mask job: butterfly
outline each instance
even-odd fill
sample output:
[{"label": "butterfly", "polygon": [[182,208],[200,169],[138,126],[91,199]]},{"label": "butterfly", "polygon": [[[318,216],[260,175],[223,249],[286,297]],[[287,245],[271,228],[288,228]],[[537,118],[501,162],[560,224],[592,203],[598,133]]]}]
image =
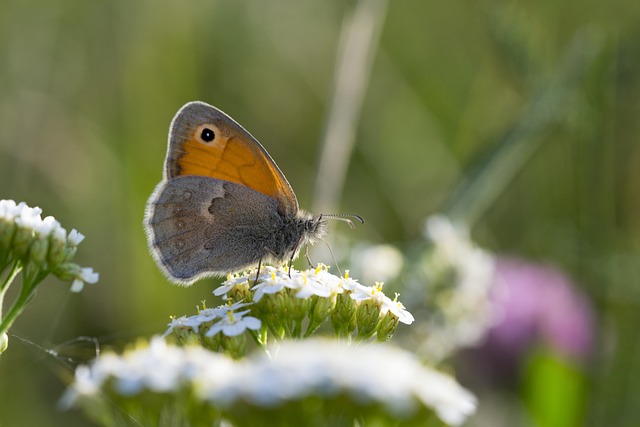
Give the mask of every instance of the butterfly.
[{"label": "butterfly", "polygon": [[[150,251],[163,273],[174,283],[189,285],[204,277],[223,275],[261,265],[262,261],[279,262],[294,259],[302,246],[313,243],[326,233],[326,219],[331,217],[341,219],[341,215],[314,215],[299,208],[295,193],[280,169],[260,143],[236,121],[214,106],[199,101],[186,103],[177,113],[171,123],[162,181],[158,184],[147,202],[144,222]],[[362,222],[362,217],[352,215]]]}]

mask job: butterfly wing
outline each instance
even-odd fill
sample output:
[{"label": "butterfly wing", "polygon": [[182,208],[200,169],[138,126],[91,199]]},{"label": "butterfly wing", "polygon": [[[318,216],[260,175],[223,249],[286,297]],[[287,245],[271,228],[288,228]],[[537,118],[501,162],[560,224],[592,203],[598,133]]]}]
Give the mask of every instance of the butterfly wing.
[{"label": "butterfly wing", "polygon": [[243,185],[221,180],[196,176],[182,176],[159,184],[148,203],[145,218],[149,246],[158,264],[169,278],[186,286],[203,277],[221,275],[255,266],[261,258],[269,255],[267,248],[274,247],[274,238],[283,221],[277,211],[277,203],[275,199],[252,190]]},{"label": "butterfly wing", "polygon": [[165,179],[169,180],[181,176],[202,176],[240,184],[275,199],[278,205],[278,212],[286,216],[294,216],[298,211],[297,199],[290,185],[268,153],[254,137],[230,117],[216,108],[203,102],[190,102],[181,108],[172,121],[169,139],[169,145],[165,165]]}]

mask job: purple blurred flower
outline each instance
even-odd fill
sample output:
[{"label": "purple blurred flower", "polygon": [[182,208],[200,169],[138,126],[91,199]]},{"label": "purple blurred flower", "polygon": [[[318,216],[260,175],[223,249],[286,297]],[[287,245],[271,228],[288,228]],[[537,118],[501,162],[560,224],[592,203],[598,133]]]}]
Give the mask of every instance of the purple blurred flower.
[{"label": "purple blurred flower", "polygon": [[583,360],[589,356],[594,336],[595,320],[594,313],[588,300],[566,275],[555,268],[516,258],[498,257],[495,261],[495,273],[491,296],[495,313],[495,322],[487,334],[485,344],[462,355],[466,362],[461,365],[469,380],[510,387],[518,380],[520,371],[529,351],[541,344],[562,357],[578,362]]},{"label": "purple blurred flower", "polygon": [[580,292],[566,275],[554,268],[514,258],[498,258],[496,262],[496,282],[494,286],[494,298],[497,308],[502,311],[502,317],[489,332],[487,347],[492,347],[491,353],[501,355],[512,362],[516,362],[520,355],[537,342],[542,341],[560,354],[579,360],[588,356],[592,344],[594,324],[594,315],[590,304],[585,295]]}]

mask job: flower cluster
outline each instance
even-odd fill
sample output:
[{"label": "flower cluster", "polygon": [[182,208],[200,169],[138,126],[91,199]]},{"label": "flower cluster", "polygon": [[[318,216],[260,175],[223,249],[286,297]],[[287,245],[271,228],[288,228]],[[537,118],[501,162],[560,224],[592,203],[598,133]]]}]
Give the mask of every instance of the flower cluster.
[{"label": "flower cluster", "polygon": [[[2,280],[0,284],[0,315],[4,297],[10,285],[18,274],[22,274],[22,289],[5,317],[0,316],[0,338],[4,334],[32,297],[38,284],[49,274],[53,274],[62,280],[72,282],[71,291],[79,292],[85,283],[96,283],[99,275],[90,268],[83,268],[71,262],[84,236],[74,229],[68,233],[53,216],[41,217],[42,209],[29,207],[23,202],[17,204],[12,200],[0,200],[0,276]],[[0,353],[4,350],[0,344]]]},{"label": "flower cluster", "polygon": [[300,425],[313,418],[315,425],[344,425],[356,417],[366,424],[423,425],[432,413],[447,425],[459,425],[475,411],[475,398],[452,378],[420,364],[413,354],[385,344],[349,345],[341,341],[316,339],[282,342],[272,358],[261,352],[238,362],[198,346],[174,347],[156,336],[149,344],[126,352],[122,355],[103,354],[90,366],[81,366],[76,370],[75,381],[68,389],[61,402],[64,407],[80,406],[92,415],[99,406],[102,423],[107,415],[113,418],[112,426],[126,417],[138,425],[162,425],[162,420],[183,421],[182,425],[220,425],[222,419],[235,426]]},{"label": "flower cluster", "polygon": [[491,302],[490,295],[494,279],[495,262],[493,256],[475,245],[469,237],[469,231],[463,226],[454,224],[445,216],[432,216],[426,221],[425,234],[430,246],[423,260],[423,270],[428,282],[427,301],[430,312],[429,319],[424,331],[427,336],[422,349],[429,359],[435,362],[440,361],[460,349],[478,344],[495,321],[494,307]]},{"label": "flower cluster", "polygon": [[64,281],[72,281],[71,291],[78,292],[82,290],[84,283],[92,284],[97,282],[99,275],[91,268],[82,268],[71,262],[77,250],[78,245],[84,240],[84,236],[75,229],[68,233],[54,217],[50,216],[41,219],[42,210],[38,207],[31,208],[23,202],[17,204],[12,200],[0,200],[0,267],[5,268],[13,262],[18,261],[24,266],[30,264],[41,270],[52,273]]},{"label": "flower cluster", "polygon": [[[226,299],[230,305],[200,311],[196,316],[178,318],[170,329],[184,341],[186,332],[199,333],[200,341],[221,331],[224,335],[235,336],[247,329],[253,331],[260,329],[260,334],[253,337],[260,343],[265,343],[267,332],[278,338],[293,337],[308,337],[326,322],[330,323],[336,335],[364,340],[374,337],[380,341],[385,341],[393,335],[399,323],[412,324],[413,317],[396,298],[392,299],[384,294],[381,282],[372,287],[362,285],[348,275],[341,277],[331,274],[326,266],[321,264],[317,268],[301,271],[285,266],[263,266],[258,275],[255,270],[231,276],[213,293]],[[261,319],[261,326],[257,325],[254,319]],[[237,312],[240,307],[246,311]],[[245,316],[250,310],[251,316]],[[203,333],[203,324],[207,331]],[[225,323],[228,329],[222,328]]]},{"label": "flower cluster", "polygon": [[197,336],[197,342],[207,348],[217,351],[221,351],[234,358],[239,358],[245,354],[247,345],[245,332],[251,333],[255,340],[259,339],[255,331],[261,329],[261,321],[255,317],[248,315],[251,309],[246,309],[251,303],[236,302],[214,308],[201,308],[195,316],[184,316],[172,319],[163,337],[170,335],[177,337],[182,342],[192,342]]}]

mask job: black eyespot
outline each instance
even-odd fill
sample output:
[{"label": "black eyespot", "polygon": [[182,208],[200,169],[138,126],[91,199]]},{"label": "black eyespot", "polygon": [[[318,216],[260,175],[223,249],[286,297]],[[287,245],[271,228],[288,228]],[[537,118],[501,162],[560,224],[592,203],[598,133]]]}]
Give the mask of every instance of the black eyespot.
[{"label": "black eyespot", "polygon": [[214,131],[208,128],[204,128],[202,131],[200,136],[202,140],[206,142],[210,142],[214,140],[215,139],[215,135]]}]

